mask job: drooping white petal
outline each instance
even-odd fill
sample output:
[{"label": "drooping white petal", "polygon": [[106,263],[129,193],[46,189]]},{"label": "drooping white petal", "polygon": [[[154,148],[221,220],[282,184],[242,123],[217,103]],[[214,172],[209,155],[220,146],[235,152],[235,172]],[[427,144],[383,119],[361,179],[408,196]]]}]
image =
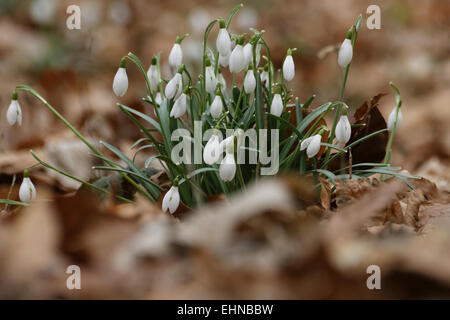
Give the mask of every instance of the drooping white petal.
[{"label": "drooping white petal", "polygon": [[231,74],[232,73],[237,73],[242,71],[245,67],[246,62],[243,47],[240,45],[236,45],[232,52],[230,56],[229,66]]},{"label": "drooping white petal", "polygon": [[233,180],[234,177],[236,172],[236,164],[233,153],[227,153],[221,164],[219,168],[219,172],[220,176],[223,181],[229,181]]},{"label": "drooping white petal", "polygon": [[113,90],[116,96],[120,97],[124,96],[128,88],[128,79],[126,71],[126,69],[122,67],[120,67],[116,73],[113,82]]},{"label": "drooping white petal", "polygon": [[341,67],[345,68],[351,61],[352,59],[353,51],[352,44],[350,39],[346,39],[342,42],[338,55],[338,63]]},{"label": "drooping white petal", "polygon": [[256,86],[256,81],[255,79],[253,70],[248,70],[244,79],[244,88],[246,93],[249,94],[255,90]]},{"label": "drooping white petal", "polygon": [[183,55],[182,50],[180,44],[176,43],[175,43],[170,52],[169,57],[169,65],[175,68],[178,68],[182,63]]},{"label": "drooping white petal", "polygon": [[155,97],[155,101],[159,106],[162,102],[162,97],[160,92],[158,92]]},{"label": "drooping white petal", "polygon": [[148,78],[150,83],[150,86],[153,91],[157,90],[159,82],[160,82],[160,77],[157,66],[155,65],[151,65],[148,70],[147,73]]},{"label": "drooping white petal", "polygon": [[261,82],[264,83],[265,83],[265,85],[268,89],[269,83],[269,75],[267,71],[263,71],[261,74],[260,79],[261,77]]},{"label": "drooping white petal", "polygon": [[165,213],[168,209],[171,214],[172,214],[176,211],[180,203],[180,197],[178,189],[178,187],[174,186],[173,185],[165,195],[162,202],[162,209]]},{"label": "drooping white petal", "polygon": [[203,158],[206,164],[211,165],[212,165],[218,161],[220,157],[222,151],[220,148],[219,138],[217,135],[213,134],[205,146],[203,153]]},{"label": "drooping white petal", "polygon": [[227,148],[229,144],[234,142],[234,136],[230,136],[226,138],[221,141],[219,145],[220,152],[222,152],[227,149]]},{"label": "drooping white petal", "polygon": [[207,92],[212,94],[215,91],[217,83],[217,80],[215,76],[214,69],[212,66],[207,66],[205,70],[205,80],[206,78],[205,84],[206,90]]},{"label": "drooping white petal", "polygon": [[305,139],[301,142],[300,151],[301,151],[305,150],[309,145],[313,137],[309,137]]},{"label": "drooping white petal", "polygon": [[320,142],[321,144],[321,135],[317,134],[318,135],[314,135],[310,141],[306,151],[308,158],[311,158],[315,156],[319,151],[321,147]]},{"label": "drooping white petal", "polygon": [[270,110],[270,113],[276,116],[280,117],[282,113],[283,109],[283,104],[282,99],[280,94],[275,94],[273,98]]},{"label": "drooping white petal", "polygon": [[178,118],[184,115],[186,111],[187,98],[186,94],[182,93],[175,101],[175,102],[170,113],[170,117]]},{"label": "drooping white petal", "polygon": [[219,31],[218,36],[216,42],[216,46],[219,53],[223,56],[229,56],[229,55],[231,51],[231,40],[228,32],[225,28],[221,28]]},{"label": "drooping white petal", "polygon": [[290,81],[294,78],[295,74],[295,67],[293,59],[291,55],[287,55],[283,64],[283,76],[286,81]]},{"label": "drooping white petal", "polygon": [[29,177],[24,177],[24,178],[19,190],[19,197],[22,202],[24,202],[28,203],[36,199],[36,190],[34,185]]},{"label": "drooping white petal", "polygon": [[[387,126],[389,130],[393,130],[396,116],[396,112],[397,108],[394,108],[390,114],[388,120]],[[398,129],[402,121],[402,114],[401,110],[402,109],[398,110],[398,114],[396,126],[396,130]]]},{"label": "drooping white petal", "polygon": [[21,127],[22,121],[22,111],[20,106],[17,100],[11,100],[10,106],[9,107],[7,111],[7,120],[8,122],[11,126],[15,124],[17,122]]},{"label": "drooping white petal", "polygon": [[182,83],[182,78],[180,73],[176,73],[174,77],[170,80],[166,86],[165,90],[165,94],[168,99],[171,99],[178,95],[181,91]]},{"label": "drooping white petal", "polygon": [[216,95],[211,105],[210,110],[211,116],[216,119],[220,117],[222,113],[223,107],[222,100],[220,96]]},{"label": "drooping white petal", "polygon": [[245,63],[245,67],[248,67],[251,62],[252,62],[253,54],[253,46],[249,43],[247,43],[244,47]]},{"label": "drooping white petal", "polygon": [[351,132],[351,126],[347,116],[345,115],[341,115],[340,119],[337,124],[335,131],[335,134],[336,138],[339,142],[340,143],[344,145],[350,140]]},{"label": "drooping white petal", "polygon": [[223,66],[221,67],[227,67],[229,65],[230,57],[230,53],[229,55],[223,56],[224,55],[219,55],[219,65]]}]

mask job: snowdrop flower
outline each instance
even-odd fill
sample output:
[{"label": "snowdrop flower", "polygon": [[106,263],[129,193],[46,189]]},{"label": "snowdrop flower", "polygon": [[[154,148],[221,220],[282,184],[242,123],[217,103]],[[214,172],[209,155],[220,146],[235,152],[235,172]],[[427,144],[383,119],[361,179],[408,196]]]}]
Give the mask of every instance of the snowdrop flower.
[{"label": "snowdrop flower", "polygon": [[221,146],[219,141],[219,137],[215,132],[210,138],[205,146],[203,153],[203,158],[205,163],[209,165],[212,165],[218,161],[222,151]]},{"label": "snowdrop flower", "polygon": [[212,94],[215,90],[217,85],[217,80],[215,76],[214,68],[209,60],[210,59],[206,59],[205,78],[205,84],[206,90],[207,92]]},{"label": "snowdrop flower", "polygon": [[[397,107],[393,109],[389,116],[387,125],[388,129],[392,131],[394,127],[396,116],[397,111]],[[396,131],[399,127],[402,121],[402,113],[400,108],[398,111],[398,113],[397,122],[395,126]]]},{"label": "snowdrop flower", "polygon": [[231,40],[228,32],[225,25],[225,21],[222,19],[219,20],[220,28],[216,42],[216,46],[219,53],[223,56],[229,56],[231,51]]},{"label": "snowdrop flower", "polygon": [[300,150],[302,151],[306,149],[306,151],[308,158],[311,158],[315,156],[319,152],[321,145],[321,137],[320,133],[310,137],[303,140],[301,144]]},{"label": "snowdrop flower", "polygon": [[271,106],[270,111],[271,114],[276,116],[279,117],[281,116],[283,109],[283,102],[280,94],[278,93],[276,93],[273,98]]},{"label": "snowdrop flower", "polygon": [[220,97],[219,93],[216,93],[216,95],[211,105],[210,110],[211,116],[216,119],[220,117],[222,113],[223,107],[223,105],[221,97]]},{"label": "snowdrop flower", "polygon": [[12,126],[17,122],[20,127],[22,123],[22,111],[20,106],[18,102],[18,96],[16,92],[14,92],[12,96],[12,98],[11,102],[7,111],[7,115],[6,115],[8,123]]},{"label": "snowdrop flower", "polygon": [[219,168],[219,174],[222,180],[225,181],[229,181],[233,180],[234,177],[236,172],[236,163],[234,157],[234,145],[233,140],[231,140],[226,147],[226,155],[224,159],[223,159]]},{"label": "snowdrop flower", "polygon": [[116,96],[120,97],[124,96],[128,88],[128,79],[125,67],[126,59],[127,58],[123,58],[121,61],[120,66],[118,70],[115,75],[113,82],[113,90]]},{"label": "snowdrop flower", "polygon": [[220,69],[219,68],[219,73],[217,78],[217,82],[221,85],[221,89],[222,91],[226,91],[226,82],[224,78]]},{"label": "snowdrop flower", "polygon": [[166,213],[168,209],[171,214],[172,214],[176,211],[180,203],[180,197],[178,189],[178,186],[173,185],[165,195],[162,202],[162,210]]},{"label": "snowdrop flower", "polygon": [[230,56],[231,55],[223,56],[219,54],[219,60],[218,58],[219,64],[219,65],[223,67],[227,67],[229,64]]},{"label": "snowdrop flower", "polygon": [[182,63],[183,57],[183,53],[180,45],[183,40],[187,35],[187,34],[179,38],[178,36],[176,39],[174,45],[171,50],[169,56],[169,65],[175,68],[179,68]]},{"label": "snowdrop flower", "polygon": [[147,72],[147,77],[148,77],[151,89],[153,91],[157,90],[160,80],[160,76],[157,65],[157,60],[155,56],[154,58],[153,56],[151,65],[149,68]]},{"label": "snowdrop flower", "polygon": [[244,79],[244,89],[247,94],[249,94],[255,90],[256,86],[256,81],[254,75],[253,69],[251,65],[250,65],[248,70]]},{"label": "snowdrop flower", "polygon": [[340,118],[338,122],[335,130],[335,134],[336,138],[340,144],[344,145],[350,140],[351,132],[351,126],[347,116],[347,107],[345,107],[343,113]]},{"label": "snowdrop flower", "polygon": [[180,94],[182,90],[182,77],[181,72],[182,74],[182,68],[180,67],[178,71],[174,76],[168,83],[165,88],[165,96],[169,99],[171,99]]},{"label": "snowdrop flower", "polygon": [[343,68],[347,67],[347,65],[351,62],[353,53],[352,40],[351,42],[352,33],[353,32],[349,31],[346,38],[342,43],[338,54],[338,64]]},{"label": "snowdrop flower", "polygon": [[232,73],[236,73],[240,72],[245,68],[246,62],[244,51],[242,46],[244,39],[242,35],[237,41],[237,43],[230,56],[229,64],[230,72]]},{"label": "snowdrop flower", "polygon": [[294,78],[295,74],[295,67],[294,62],[292,56],[292,51],[296,49],[288,49],[286,58],[285,58],[282,69],[283,71],[283,76],[286,81],[290,81]]},{"label": "snowdrop flower", "polygon": [[247,43],[244,47],[245,63],[245,65],[247,68],[252,61],[253,53],[253,47],[251,43]]},{"label": "snowdrop flower", "polygon": [[186,111],[187,97],[187,95],[183,92],[175,101],[175,102],[170,113],[170,117],[178,118],[184,115]]},{"label": "snowdrop flower", "polygon": [[36,199],[36,189],[34,185],[29,177],[28,170],[24,170],[24,178],[19,190],[19,195],[20,201],[27,203],[28,203]]}]

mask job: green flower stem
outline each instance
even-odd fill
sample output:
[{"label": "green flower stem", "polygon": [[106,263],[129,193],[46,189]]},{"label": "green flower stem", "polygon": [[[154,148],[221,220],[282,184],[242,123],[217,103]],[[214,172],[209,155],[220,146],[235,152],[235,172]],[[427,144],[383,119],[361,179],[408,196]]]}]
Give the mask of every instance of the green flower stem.
[{"label": "green flower stem", "polygon": [[243,177],[241,168],[240,164],[237,164],[237,170],[239,182],[241,186],[242,190],[246,191],[245,183]]},{"label": "green flower stem", "polygon": [[[96,148],[74,127],[55,109],[39,94],[35,90],[30,87],[26,85],[20,85],[16,87],[16,90],[20,90],[25,91],[30,93],[39,100],[57,117],[95,154],[103,157],[105,156]],[[151,200],[156,201],[149,193],[140,186],[126,174],[121,173],[125,179],[131,183],[135,188],[145,196]],[[108,164],[112,166],[116,167],[114,163],[110,162]]]}]

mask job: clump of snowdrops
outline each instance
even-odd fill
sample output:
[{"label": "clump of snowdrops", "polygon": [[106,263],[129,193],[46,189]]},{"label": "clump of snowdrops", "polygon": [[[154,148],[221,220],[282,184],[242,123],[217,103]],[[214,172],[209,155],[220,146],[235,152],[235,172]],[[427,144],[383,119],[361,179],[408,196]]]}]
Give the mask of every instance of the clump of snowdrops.
[{"label": "clump of snowdrops", "polygon": [[[390,167],[390,156],[393,137],[402,119],[400,94],[395,85],[391,84],[396,93],[397,103],[388,120],[388,128],[374,132],[349,144],[352,128],[347,115],[348,107],[343,100],[345,87],[361,21],[361,15],[348,31],[338,52],[337,63],[345,71],[338,101],[325,103],[311,111],[310,106],[316,95],[306,99],[294,98],[288,84],[295,76],[294,54],[301,54],[294,48],[288,48],[282,66],[276,66],[271,62],[270,48],[264,39],[264,31],[252,29],[250,34],[230,34],[229,29],[232,18],[243,5],[239,5],[233,9],[226,20],[220,18],[212,21],[205,30],[203,43],[202,72],[196,78],[183,63],[182,41],[187,35],[177,37],[168,57],[168,62],[173,72],[172,76],[166,80],[161,77],[161,54],[154,56],[147,70],[138,57],[131,53],[123,57],[113,81],[113,91],[119,97],[125,96],[128,88],[127,63],[133,63],[143,75],[147,91],[143,101],[153,106],[155,118],[120,103],[116,104],[124,113],[145,135],[132,146],[137,152],[152,148],[155,153],[145,161],[145,168],[141,168],[114,146],[106,142],[100,142],[104,147],[116,155],[121,161],[115,161],[107,157],[99,148],[95,147],[42,97],[30,87],[23,85],[17,86],[7,113],[7,120],[12,125],[22,123],[22,111],[18,101],[18,91],[27,91],[36,97],[83,141],[95,156],[103,160],[106,165],[94,167],[95,170],[114,171],[121,175],[123,179],[150,200],[156,203],[165,191],[147,175],[145,169],[154,161],[160,161],[173,185],[163,196],[162,209],[174,213],[182,202],[188,207],[193,207],[213,196],[223,194],[227,196],[237,191],[245,191],[247,185],[256,179],[265,177],[261,173],[267,164],[260,160],[263,147],[266,156],[270,157],[276,154],[277,167],[273,172],[296,171],[303,175],[312,175],[319,182],[320,176],[333,182],[337,178],[346,179],[351,176],[341,169],[333,173],[327,169],[330,162],[365,140],[389,130],[390,136],[384,164],[372,164],[381,174],[395,176],[406,180],[404,176],[396,172],[397,168]],[[182,162],[173,160],[175,144],[172,138],[175,131],[181,129],[194,137],[195,126],[200,126],[202,132],[210,131],[209,138],[200,140],[200,146],[194,144],[190,148],[200,148],[201,161]],[[44,162],[31,150],[38,163],[69,177],[105,195],[109,191],[95,184],[82,180]],[[36,190],[28,176],[28,168],[20,192],[20,200],[26,204],[35,198]],[[351,163],[353,177],[365,177],[375,172]],[[266,140],[275,139],[270,134],[274,129],[278,132],[276,144],[269,143],[262,145],[260,136],[267,129]],[[251,151],[258,155],[256,162],[237,162],[238,153],[248,157]],[[251,138],[246,140],[245,131],[255,128],[257,136],[252,148],[248,146]],[[322,119],[331,112],[335,116],[332,126],[328,127]],[[213,45],[208,42],[210,34],[214,28],[218,28],[218,35]],[[231,73],[232,84],[226,83],[223,73]],[[244,76],[241,84],[236,81],[239,72]],[[132,200],[116,194],[120,201]],[[159,133],[163,140],[155,139],[154,132]],[[275,145],[276,149],[268,147]]]}]

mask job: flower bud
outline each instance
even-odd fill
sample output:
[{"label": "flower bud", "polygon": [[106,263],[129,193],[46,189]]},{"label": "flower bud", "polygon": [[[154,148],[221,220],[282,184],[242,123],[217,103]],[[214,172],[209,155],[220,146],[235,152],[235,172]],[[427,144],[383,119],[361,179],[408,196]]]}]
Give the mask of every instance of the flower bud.
[{"label": "flower bud", "polygon": [[25,170],[24,174],[24,178],[19,190],[19,195],[20,201],[27,203],[28,203],[36,199],[36,190],[34,185],[28,175],[28,170]]},{"label": "flower bud", "polygon": [[157,58],[153,57],[151,66],[149,68],[147,72],[147,76],[149,80],[151,90],[153,91],[157,90],[160,80],[160,76],[157,65],[156,64],[156,59]]},{"label": "flower bud", "polygon": [[184,115],[186,111],[187,97],[185,93],[181,93],[181,95],[176,99],[174,104],[170,113],[170,117],[178,118]]},{"label": "flower bud", "polygon": [[294,78],[295,74],[295,67],[291,52],[292,51],[288,51],[288,55],[287,55],[283,64],[283,69],[282,67],[283,72],[283,76],[286,81],[290,81]]},{"label": "flower bud", "polygon": [[220,96],[218,95],[216,95],[211,105],[210,110],[211,116],[216,119],[220,117],[222,113],[223,107],[222,100]]},{"label": "flower bud", "polygon": [[14,92],[13,95],[11,102],[7,111],[7,115],[6,115],[8,123],[12,126],[13,125],[17,122],[20,127],[22,123],[22,111],[17,99],[17,93]]},{"label": "flower bud", "polygon": [[244,46],[244,47],[245,63],[245,67],[248,67],[251,62],[252,62],[253,54],[253,48],[252,44],[248,43]]},{"label": "flower bud", "polygon": [[246,75],[244,79],[244,88],[246,93],[249,94],[255,90],[256,86],[256,81],[254,75],[254,73],[252,69],[249,69],[246,74]]},{"label": "flower bud", "polygon": [[220,28],[216,42],[216,46],[219,53],[223,56],[229,56],[229,55],[231,51],[231,40],[228,32],[224,24]]},{"label": "flower bud", "polygon": [[351,127],[350,123],[346,114],[342,115],[341,115],[340,119],[337,124],[336,126],[335,133],[336,138],[340,144],[344,145],[350,140],[351,134]]},{"label": "flower bud", "polygon": [[274,95],[271,106],[270,111],[271,114],[276,116],[279,117],[281,116],[283,109],[283,104],[282,100],[281,95],[277,93],[277,94]]},{"label": "flower bud", "polygon": [[172,48],[169,55],[169,65],[175,68],[177,68],[182,64],[183,54],[180,44],[176,42]]},{"label": "flower bud", "polygon": [[[392,131],[394,127],[396,117],[397,109],[398,108],[394,108],[390,114],[389,116],[387,125],[388,129]],[[397,122],[395,126],[396,130],[398,129],[402,121],[402,113],[400,108],[398,111]]]},{"label": "flower bud", "polygon": [[242,46],[243,38],[241,38],[241,39],[237,44],[233,50],[230,56],[229,66],[231,74],[232,73],[236,73],[240,72],[245,68],[246,62],[244,51]]},{"label": "flower bud", "polygon": [[171,214],[172,214],[176,211],[180,203],[180,197],[178,189],[178,187],[173,185],[165,195],[162,202],[162,210],[166,213],[168,209]]},{"label": "flower bud", "polygon": [[206,90],[207,92],[212,94],[215,90],[217,85],[217,80],[215,76],[214,67],[210,66],[207,66],[205,70],[205,80],[206,78],[205,84]]},{"label": "flower bud", "polygon": [[116,96],[120,97],[124,96],[128,88],[128,79],[125,67],[125,58],[122,59],[122,60],[119,68],[115,75],[113,82],[113,90]]},{"label": "flower bud", "polygon": [[352,43],[350,39],[346,39],[342,42],[338,55],[338,64],[343,68],[347,67],[347,66],[351,61],[352,60],[353,50]]},{"label": "flower bud", "polygon": [[182,89],[182,77],[180,73],[179,72],[175,74],[175,75],[168,83],[165,88],[165,94],[168,99],[171,99],[180,94]]}]

